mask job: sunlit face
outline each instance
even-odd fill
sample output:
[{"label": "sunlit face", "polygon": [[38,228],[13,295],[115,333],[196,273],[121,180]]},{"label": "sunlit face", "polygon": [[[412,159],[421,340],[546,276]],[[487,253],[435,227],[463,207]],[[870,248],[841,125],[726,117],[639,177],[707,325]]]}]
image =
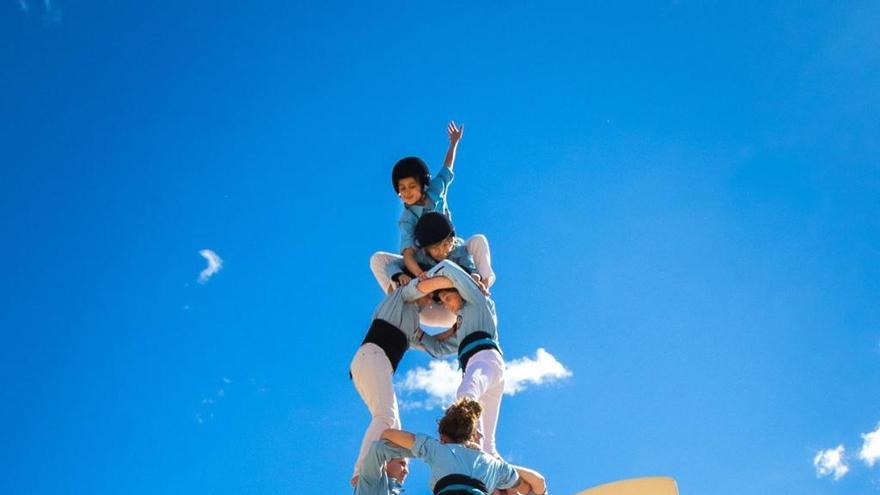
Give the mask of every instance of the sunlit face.
[{"label": "sunlit face", "polygon": [[460,295],[457,291],[453,290],[442,290],[439,294],[439,296],[442,306],[451,312],[456,313],[461,309],[462,303],[462,299]]},{"label": "sunlit face", "polygon": [[413,205],[419,202],[422,197],[422,187],[420,183],[416,178],[409,177],[398,180],[398,195],[406,205]]},{"label": "sunlit face", "polygon": [[405,458],[395,458],[388,461],[386,465],[386,471],[389,477],[396,479],[401,485],[409,474],[408,466],[408,460]]},{"label": "sunlit face", "polygon": [[454,236],[450,236],[439,242],[426,247],[427,252],[434,260],[440,261],[447,258],[454,246]]}]

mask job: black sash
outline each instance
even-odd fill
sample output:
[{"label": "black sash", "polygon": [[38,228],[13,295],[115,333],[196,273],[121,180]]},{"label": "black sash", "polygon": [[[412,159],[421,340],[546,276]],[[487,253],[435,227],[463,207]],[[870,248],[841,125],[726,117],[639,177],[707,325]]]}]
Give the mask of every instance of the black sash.
[{"label": "black sash", "polygon": [[479,351],[489,349],[496,349],[500,354],[501,350],[496,340],[492,339],[489,333],[481,331],[477,331],[466,336],[460,343],[458,349],[458,356],[460,369],[464,372],[470,358]]},{"label": "black sash", "polygon": [[433,495],[476,495],[478,494],[487,495],[488,491],[484,483],[477,479],[465,475],[457,474],[450,474],[438,480],[434,486],[433,491]]},{"label": "black sash", "polygon": [[407,350],[409,345],[407,338],[403,332],[395,326],[381,319],[374,319],[362,343],[372,343],[382,348],[391,363],[393,370],[395,371],[404,354]]}]

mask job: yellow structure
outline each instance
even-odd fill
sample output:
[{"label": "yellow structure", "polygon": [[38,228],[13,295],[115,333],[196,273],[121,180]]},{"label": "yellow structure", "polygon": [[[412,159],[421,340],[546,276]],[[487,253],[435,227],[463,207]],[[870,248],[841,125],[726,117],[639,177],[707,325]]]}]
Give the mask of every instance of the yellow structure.
[{"label": "yellow structure", "polygon": [[581,492],[575,495],[678,495],[677,485],[674,479],[667,477],[646,477],[619,481],[606,484],[591,488]]}]

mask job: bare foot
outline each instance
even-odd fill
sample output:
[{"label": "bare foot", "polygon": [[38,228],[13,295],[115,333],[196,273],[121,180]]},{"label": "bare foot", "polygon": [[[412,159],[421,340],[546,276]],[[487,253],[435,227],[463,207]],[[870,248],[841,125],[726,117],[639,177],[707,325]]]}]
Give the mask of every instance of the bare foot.
[{"label": "bare foot", "polygon": [[352,487],[356,487],[358,483],[359,479],[359,475],[354,475],[350,481],[350,483]]}]

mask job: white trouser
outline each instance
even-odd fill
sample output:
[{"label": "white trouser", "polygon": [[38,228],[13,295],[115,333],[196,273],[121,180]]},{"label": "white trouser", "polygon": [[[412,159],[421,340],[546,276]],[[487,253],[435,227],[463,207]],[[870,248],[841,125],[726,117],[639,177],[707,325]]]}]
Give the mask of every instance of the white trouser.
[{"label": "white trouser", "polygon": [[382,432],[389,428],[401,429],[397,400],[392,386],[392,375],[393,371],[390,361],[381,347],[372,343],[365,343],[359,348],[352,361],[350,368],[354,385],[360,396],[367,406],[372,418],[365,432],[358,457],[354,469],[354,476],[358,475],[363,461],[372,443],[380,438]]},{"label": "white trouser", "polygon": [[[477,234],[467,240],[467,250],[474,259],[475,266],[488,287],[492,286],[496,278],[491,266],[491,256],[487,239],[483,234]],[[370,257],[370,267],[381,289],[387,294],[394,290],[395,284],[389,277],[389,265],[395,264],[403,268],[403,256],[386,252],[377,252]],[[449,328],[456,322],[456,315],[437,304],[432,304],[421,309],[419,318],[424,325]]]},{"label": "white trouser", "polygon": [[491,255],[487,238],[481,234],[477,234],[468,239],[466,243],[468,252],[473,257],[475,266],[487,287],[491,287],[494,283],[496,277],[491,265]]},{"label": "white trouser", "polygon": [[482,450],[492,455],[498,455],[495,440],[495,435],[502,396],[504,389],[504,372],[505,366],[503,358],[499,352],[493,349],[488,349],[477,352],[469,359],[462,381],[455,396],[460,399],[466,397],[478,401],[483,409],[480,420],[480,430],[483,434],[482,445]]}]

